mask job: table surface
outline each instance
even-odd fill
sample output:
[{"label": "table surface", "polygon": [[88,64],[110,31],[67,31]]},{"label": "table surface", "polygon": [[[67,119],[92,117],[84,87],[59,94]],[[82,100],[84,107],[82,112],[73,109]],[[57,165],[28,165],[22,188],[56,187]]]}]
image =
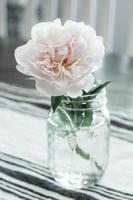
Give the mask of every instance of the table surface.
[{"label": "table surface", "polygon": [[59,199],[63,200],[68,199],[97,199],[101,200],[108,199],[120,200],[125,199],[133,200],[133,144],[133,87],[133,59],[114,55],[106,55],[103,64],[104,68],[96,74],[97,78],[104,81],[108,80],[112,80],[112,82],[108,88],[108,104],[111,114],[111,135],[110,156],[110,160],[108,168],[103,178],[99,184],[86,191],[82,190],[82,191],[69,190],[62,188],[55,183],[51,176],[46,164],[47,160],[46,145],[47,147],[46,130],[46,121],[50,104],[48,96],[41,94],[35,90],[34,82],[18,72],[15,67],[16,65],[14,57],[14,49],[24,42],[10,41],[4,40],[6,41],[0,41],[0,173],[0,199],[8,200],[27,199],[27,200],[34,199]]}]

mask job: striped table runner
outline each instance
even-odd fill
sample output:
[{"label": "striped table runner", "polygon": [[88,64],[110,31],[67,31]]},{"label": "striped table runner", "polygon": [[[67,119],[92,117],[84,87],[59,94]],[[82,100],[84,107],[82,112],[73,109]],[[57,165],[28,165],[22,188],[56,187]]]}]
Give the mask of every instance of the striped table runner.
[{"label": "striped table runner", "polygon": [[110,159],[108,167],[104,176],[100,182],[96,185],[87,190],[70,190],[60,187],[53,179],[47,166],[47,146],[46,123],[49,105],[49,98],[37,94],[35,90],[27,90],[11,86],[0,84],[0,159],[0,200],[68,200],[105,200],[109,199],[116,200],[133,200],[133,122],[133,116],[129,114],[111,109],[111,118],[112,122],[111,129]]}]

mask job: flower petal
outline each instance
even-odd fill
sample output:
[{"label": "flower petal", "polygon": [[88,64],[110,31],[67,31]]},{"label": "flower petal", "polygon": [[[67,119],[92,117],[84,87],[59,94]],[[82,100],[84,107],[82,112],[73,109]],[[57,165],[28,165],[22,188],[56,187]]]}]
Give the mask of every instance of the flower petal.
[{"label": "flower petal", "polygon": [[17,65],[16,68],[18,71],[22,73],[27,75],[31,75],[27,70],[26,68],[19,65]]},{"label": "flower petal", "polygon": [[15,50],[15,54],[16,60],[18,64],[17,69],[21,72],[27,75],[32,75],[36,80],[36,85],[39,90],[47,93],[53,95],[62,95],[66,93],[71,96],[74,97],[80,96],[82,94],[82,90],[88,91],[92,88],[94,81],[94,77],[90,74],[100,68],[104,53],[104,48],[103,41],[101,37],[97,36],[95,30],[89,26],[87,26],[83,23],[79,23],[68,20],[63,27],[59,18],[52,22],[40,23],[34,26],[31,31],[31,40],[27,44],[20,47]]},{"label": "flower petal", "polygon": [[31,40],[26,43],[26,44],[16,48],[15,51],[15,57],[18,64],[24,67],[28,66],[27,67],[30,65],[29,60],[31,56],[31,52],[32,50],[33,52],[32,47],[33,49],[32,42]]},{"label": "flower petal", "polygon": [[83,90],[87,92],[93,87],[94,81],[95,80],[93,75],[91,74],[87,75],[89,76],[84,77],[80,80],[74,84],[68,89],[70,90],[67,90],[67,94],[73,98],[75,98],[83,94],[82,93]]},{"label": "flower petal", "polygon": [[90,89],[92,89],[95,79],[93,75],[91,74],[88,75],[90,76],[83,78],[85,79],[81,80],[82,84],[81,82],[82,88],[85,92],[89,92]]},{"label": "flower petal", "polygon": [[78,98],[76,97],[81,96],[83,91],[82,90],[82,89],[75,85],[73,85],[73,86],[68,89],[70,90],[67,90],[66,94],[71,97],[74,98]]},{"label": "flower petal", "polygon": [[39,42],[43,42],[46,37],[48,36],[49,30],[50,27],[52,23],[50,22],[43,22],[39,23],[33,26],[31,30],[31,37],[34,41]]},{"label": "flower petal", "polygon": [[59,82],[51,81],[43,79],[37,79],[35,80],[36,82],[36,88],[41,92],[48,92],[46,93],[53,96],[64,95],[66,93],[67,87],[67,82],[63,81]]}]

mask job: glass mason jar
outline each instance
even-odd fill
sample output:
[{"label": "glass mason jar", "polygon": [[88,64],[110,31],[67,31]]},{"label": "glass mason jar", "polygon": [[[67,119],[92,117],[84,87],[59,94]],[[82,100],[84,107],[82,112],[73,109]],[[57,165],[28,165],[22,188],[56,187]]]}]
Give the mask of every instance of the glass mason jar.
[{"label": "glass mason jar", "polygon": [[81,188],[87,188],[93,185],[98,182],[103,175],[107,166],[109,155],[109,125],[110,127],[109,113],[106,104],[107,103],[106,96],[106,92],[104,88],[98,95],[93,94],[91,95],[84,95],[76,99],[72,99],[66,96],[54,113],[50,110],[48,121],[48,163],[51,171],[56,181],[62,185],[66,187]]}]

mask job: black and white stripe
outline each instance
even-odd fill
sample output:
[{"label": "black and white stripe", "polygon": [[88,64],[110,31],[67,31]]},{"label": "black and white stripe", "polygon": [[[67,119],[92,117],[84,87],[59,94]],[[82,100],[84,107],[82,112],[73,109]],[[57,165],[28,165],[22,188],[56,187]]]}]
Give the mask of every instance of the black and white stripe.
[{"label": "black and white stripe", "polygon": [[0,177],[0,189],[5,192],[8,192],[18,197],[29,200],[32,199],[36,199],[40,200],[45,199],[51,199],[56,200],[61,199],[65,200],[74,199],[89,199],[96,200],[94,199],[102,200],[106,199],[121,200],[133,200],[133,194],[129,194],[112,189],[101,185],[97,185],[93,187],[92,187],[88,190],[80,190],[82,191],[74,190],[67,190],[59,186],[58,185],[53,179],[47,167],[41,166],[34,163],[32,163],[23,159],[21,159],[2,153],[0,155],[0,169],[1,173]]}]

